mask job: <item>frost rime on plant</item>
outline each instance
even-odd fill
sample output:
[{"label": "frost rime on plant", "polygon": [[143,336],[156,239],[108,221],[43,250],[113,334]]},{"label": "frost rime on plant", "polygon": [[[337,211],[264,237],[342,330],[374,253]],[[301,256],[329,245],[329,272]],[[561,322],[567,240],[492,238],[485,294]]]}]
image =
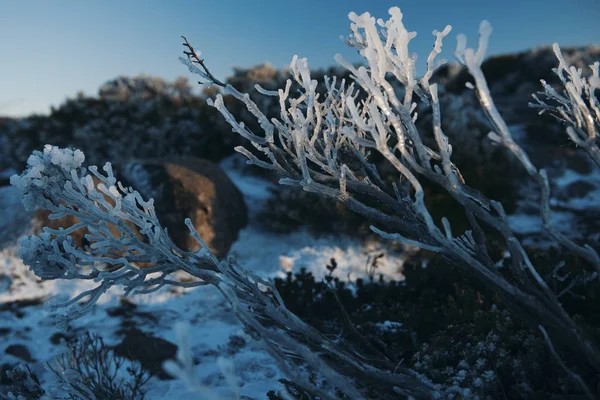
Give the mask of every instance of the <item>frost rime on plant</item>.
[{"label": "frost rime on plant", "polygon": [[[124,287],[125,295],[154,292],[166,285],[189,287],[212,285],[218,288],[231,304],[235,313],[256,338],[261,338],[265,348],[276,360],[280,369],[295,379],[300,387],[318,394],[323,398],[335,398],[331,394],[313,386],[307,372],[296,364],[290,354],[305,360],[311,368],[352,398],[362,399],[360,392],[353,381],[340,373],[340,366],[357,370],[361,373],[420,397],[429,391],[428,386],[415,378],[411,371],[401,369],[393,375],[375,368],[364,368],[352,349],[326,337],[287,310],[273,283],[263,279],[238,265],[233,257],[220,261],[210,252],[188,219],[185,223],[202,248],[196,252],[185,251],[176,247],[158,221],[151,201],[146,201],[135,191],[118,183],[108,162],[104,167],[105,174],[100,173],[96,167],[82,168],[83,155],[77,151],[47,146],[43,152],[34,152],[24,173],[11,177],[12,183],[21,190],[27,208],[38,207],[50,210],[54,219],[68,214],[77,217],[80,222],[66,229],[50,229],[45,227],[41,235],[21,238],[19,254],[27,265],[42,279],[83,279],[98,282],[98,286],[67,301],[52,301],[46,304],[51,311],[60,311],[55,314],[57,325],[65,329],[71,321],[88,313],[104,292],[114,285]],[[91,232],[85,236],[91,244],[83,248],[76,248],[69,235],[73,230],[85,228]],[[182,270],[192,277],[191,283],[171,279],[171,274]],[[133,223],[139,228],[144,237],[140,239],[126,222]],[[332,360],[326,363],[316,354],[327,354]],[[100,182],[97,186],[88,171]],[[387,359],[390,370],[394,364]],[[270,327],[262,325],[268,320]]]},{"label": "frost rime on plant", "polygon": [[[305,59],[294,57],[290,66],[292,76],[283,90],[267,92],[256,86],[259,93],[279,97],[280,116],[269,121],[250,98],[229,85],[223,85],[222,92],[240,100],[257,119],[265,134],[260,135],[250,131],[227,110],[220,93],[212,103],[223,115],[235,131],[250,141],[252,148],[237,147],[237,151],[248,157],[248,162],[281,174],[280,183],[299,186],[304,190],[337,200],[380,226],[370,228],[384,238],[414,245],[440,253],[443,257],[500,294],[507,304],[528,323],[540,330],[557,361],[589,397],[591,392],[582,379],[565,365],[554,350],[555,343],[576,352],[596,373],[600,373],[600,351],[597,344],[566,312],[553,291],[541,276],[510,227],[503,206],[468,186],[451,158],[452,147],[442,129],[437,85],[429,82],[434,70],[444,63],[434,61],[451,26],[441,31],[434,31],[435,45],[427,60],[427,72],[420,80],[415,76],[415,56],[409,55],[408,46],[415,33],[405,30],[400,9],[392,7],[388,21],[377,20],[368,14],[349,13],[352,33],[345,43],[358,50],[367,66],[355,67],[337,54],[335,60],[352,73],[353,84],[325,79],[327,94],[318,96]],[[535,167],[524,150],[516,143],[506,123],[496,108],[481,68],[492,30],[488,21],[482,21],[478,49],[468,48],[465,35],[459,35],[456,56],[474,78],[475,85],[470,84],[494,129],[488,137],[511,152],[541,189],[541,216],[548,233],[562,246],[587,261],[592,275],[598,277],[600,272],[600,258],[592,247],[575,243],[557,230],[552,223],[550,204],[550,187],[546,171]],[[536,98],[542,111],[549,111],[567,125],[567,135],[600,166],[598,143],[600,108],[595,92],[599,85],[598,62],[590,66],[593,75],[587,80],[581,76],[583,71],[567,66],[556,43],[553,47],[560,65],[555,70],[565,89],[562,95],[543,82],[546,97],[559,105],[549,105]],[[446,217],[441,219],[439,227],[425,206],[422,179],[438,185],[463,206],[472,228],[457,236]],[[501,234],[510,259],[511,279],[502,275],[488,253],[485,233],[480,223]],[[417,100],[432,108],[435,148],[426,147],[415,123]],[[368,157],[369,151],[377,151],[401,176],[390,186],[385,184]],[[351,154],[361,167],[350,170],[341,153]],[[202,77],[211,77],[203,62],[190,57],[186,62],[199,64],[204,70]],[[403,91],[395,92],[392,80],[402,85]],[[290,92],[292,83],[299,87],[297,95]],[[358,101],[360,93],[366,94],[366,99]]]},{"label": "frost rime on plant", "polygon": [[[346,42],[366,60],[366,66],[355,67],[338,55],[335,59],[352,73],[353,83],[326,78],[326,94],[317,94],[317,82],[311,78],[306,59],[294,56],[291,65],[292,78],[277,92],[256,87],[261,94],[279,98],[280,117],[269,120],[248,96],[215,79],[186,39],[186,66],[212,84],[223,86],[223,92],[241,101],[258,122],[264,133],[254,134],[228,111],[220,93],[212,103],[236,132],[249,141],[252,148],[236,147],[251,163],[280,173],[282,184],[296,186],[341,202],[380,227],[371,227],[380,237],[418,246],[436,252],[501,295],[514,312],[541,331],[557,361],[590,398],[592,394],[586,383],[563,363],[553,345],[568,349],[579,356],[583,365],[600,374],[600,352],[596,344],[568,314],[540,275],[510,228],[502,205],[468,186],[451,159],[452,147],[442,129],[437,85],[428,81],[443,61],[435,62],[450,27],[434,32],[435,45],[427,60],[427,73],[419,80],[415,74],[415,59],[407,48],[415,33],[405,30],[400,9],[393,7],[388,21],[377,20],[368,14],[350,14],[352,33]],[[104,168],[106,175],[91,166],[89,171],[102,182],[96,186],[85,168],[81,152],[48,147],[32,156],[25,172],[10,179],[23,193],[25,206],[48,208],[56,219],[69,213],[82,221],[69,229],[47,230],[38,237],[24,238],[20,255],[41,279],[91,279],[100,285],[66,302],[54,304],[53,308],[68,308],[59,321],[64,325],[87,311],[110,286],[122,285],[127,293],[149,293],[167,285],[190,286],[215,285],[228,300],[241,321],[262,342],[282,370],[299,384],[322,398],[334,398],[311,384],[304,370],[295,365],[292,357],[299,358],[351,398],[362,399],[361,382],[375,382],[383,393],[425,398],[441,396],[442,389],[415,372],[397,364],[374,348],[366,348],[367,355],[327,338],[287,310],[273,284],[241,268],[232,258],[220,262],[210,253],[188,219],[186,224],[203,249],[196,253],[179,250],[166,235],[157,218],[151,200],[146,202],[138,193],[117,183],[109,163]],[[460,37],[456,55],[474,77],[476,94],[496,130],[489,137],[510,150],[542,188],[542,215],[546,227],[559,243],[585,258],[594,272],[600,271],[597,253],[590,247],[578,245],[552,230],[547,175],[533,166],[523,149],[516,143],[493,102],[481,69],[491,28],[486,21],[481,26],[478,50],[467,48],[465,39]],[[575,70],[559,67],[569,98],[545,91],[563,106],[540,106],[555,112],[571,125],[570,135],[592,153],[597,150],[598,103],[593,90],[598,86],[598,68],[596,63],[592,79],[586,83]],[[425,206],[422,179],[440,186],[464,207],[472,229],[457,235],[445,217],[438,225]],[[502,275],[488,253],[482,223],[501,235],[512,262],[510,281]],[[435,148],[426,147],[416,126],[416,100],[432,108]],[[368,158],[373,150],[381,154],[401,177],[389,187]],[[74,247],[68,233],[86,226],[91,245],[84,249]],[[168,278],[176,271],[184,271],[195,279],[187,284]],[[124,221],[134,223],[145,237],[140,240]],[[403,94],[398,96],[390,77],[403,86]],[[111,234],[110,225],[118,229],[118,236]],[[292,92],[292,82],[300,90]],[[584,102],[584,89],[590,101]]]}]

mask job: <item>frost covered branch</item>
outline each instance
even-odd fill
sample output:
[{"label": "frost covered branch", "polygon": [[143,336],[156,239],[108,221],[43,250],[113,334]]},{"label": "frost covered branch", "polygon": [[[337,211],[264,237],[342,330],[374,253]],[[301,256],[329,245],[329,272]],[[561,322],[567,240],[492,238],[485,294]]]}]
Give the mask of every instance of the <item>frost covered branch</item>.
[{"label": "frost covered branch", "polygon": [[[365,65],[358,68],[337,55],[335,60],[351,73],[352,82],[325,77],[325,94],[317,91],[317,81],[312,80],[306,59],[294,56],[290,65],[291,77],[279,91],[267,91],[256,85],[257,92],[267,96],[276,96],[279,101],[279,117],[268,120],[248,94],[242,94],[230,85],[225,85],[222,92],[241,101],[256,118],[263,132],[256,133],[234,118],[226,108],[221,93],[208,102],[220,111],[232,128],[250,142],[250,146],[236,148],[250,163],[279,173],[281,184],[296,186],[338,201],[377,224],[371,229],[383,238],[399,241],[436,252],[498,293],[512,309],[534,328],[543,327],[553,342],[574,351],[596,371],[600,373],[600,351],[596,344],[568,314],[530,259],[523,246],[510,227],[503,206],[467,185],[452,159],[453,149],[442,128],[437,84],[429,82],[434,72],[444,61],[435,62],[444,38],[450,31],[450,26],[434,32],[435,44],[427,59],[427,72],[421,79],[416,78],[415,57],[409,53],[409,43],[416,34],[405,29],[400,8],[392,7],[389,20],[376,19],[368,13],[360,15],[350,12],[351,34],[345,42],[360,52]],[[593,271],[600,272],[600,260],[595,250],[586,245],[577,245],[553,227],[549,202],[550,188],[546,172],[535,167],[524,150],[515,142],[506,123],[495,106],[481,68],[491,33],[491,25],[485,20],[481,25],[478,49],[467,48],[465,36],[459,35],[456,56],[474,78],[476,94],[494,129],[489,138],[503,145],[513,154],[542,189],[541,201],[544,226],[558,243],[585,259]],[[589,82],[581,77],[581,72],[567,66],[555,45],[559,65],[556,72],[566,89],[564,97],[545,85],[547,96],[560,104],[553,107],[540,101],[541,106],[569,124],[568,133],[574,142],[585,149],[597,163],[599,106],[594,91],[599,86],[598,63],[591,66],[593,74]],[[441,187],[463,207],[472,228],[459,235],[453,234],[451,224],[445,217],[438,224],[425,206],[423,185],[425,181]],[[484,227],[500,234],[511,259],[511,278],[503,277],[489,255]],[[423,135],[417,128],[417,102],[431,108],[435,148],[426,146]],[[398,172],[396,177],[382,177],[370,159],[370,151],[378,152]]]},{"label": "frost covered branch", "polygon": [[[467,68],[470,74],[474,77],[476,94],[496,131],[489,134],[490,139],[508,149],[523,166],[530,176],[537,182],[541,189],[540,205],[542,220],[545,228],[556,241],[574,253],[588,261],[600,277],[600,258],[595,250],[588,245],[580,246],[561,233],[553,224],[550,206],[550,186],[547,173],[544,169],[538,169],[533,165],[525,151],[515,142],[509,129],[496,108],[481,68],[482,59],[477,57],[472,49],[466,49],[466,36],[460,35],[458,41],[456,56]],[[568,116],[572,114],[577,121],[577,132],[582,133],[583,120],[587,121],[588,140],[583,141],[573,137],[575,131],[573,127],[566,128],[569,135],[574,142],[583,148],[600,167],[598,148],[597,126],[600,126],[600,114],[598,110],[598,100],[594,94],[594,84],[598,74],[598,62],[591,66],[594,74],[591,78],[592,85],[588,84],[585,79],[581,77],[581,71],[577,71],[574,67],[567,67],[557,44],[552,47],[559,62],[559,66],[555,71],[563,83],[569,99],[558,95],[554,89],[543,81],[547,97],[556,100],[569,107],[569,111],[561,106],[553,108],[544,103],[535,96],[540,105],[529,104],[534,107],[542,108],[541,112],[550,110],[564,116],[563,122],[574,121]],[[487,46],[487,41],[491,32],[491,26],[487,23],[482,23],[480,30],[481,38],[479,51]],[[563,75],[562,70],[569,71],[569,82]],[[587,97],[588,105],[582,100],[582,94]],[[591,110],[595,110],[596,120],[592,117]]]},{"label": "frost covered branch", "polygon": [[582,70],[568,65],[562,55],[559,46],[555,43],[552,47],[560,65],[553,70],[560,80],[564,89],[561,95],[545,81],[541,80],[544,91],[537,94],[544,96],[552,104],[547,104],[535,94],[532,95],[537,103],[530,103],[531,107],[540,109],[540,114],[548,112],[558,120],[567,126],[566,130],[569,137],[576,145],[584,149],[596,164],[600,167],[600,104],[595,94],[596,90],[600,89],[599,61],[589,66],[593,74],[587,79],[582,76]]},{"label": "frost covered branch", "polygon": [[[335,398],[312,385],[306,371],[294,362],[294,358],[304,360],[311,369],[328,378],[329,382],[352,398],[361,399],[360,390],[348,376],[360,376],[365,380],[385,382],[391,392],[395,386],[418,398],[426,397],[432,386],[418,378],[409,370],[403,369],[394,374],[386,373],[394,367],[392,360],[382,359],[378,368],[363,365],[364,356],[329,339],[287,310],[274,284],[244,269],[231,257],[221,262],[212,254],[188,219],[186,224],[202,248],[196,252],[183,251],[174,245],[156,217],[152,200],[146,201],[135,190],[123,187],[116,179],[108,162],[104,167],[105,174],[100,173],[96,167],[83,168],[84,155],[80,150],[61,149],[47,145],[42,152],[35,151],[29,159],[27,168],[22,174],[11,177],[11,182],[22,192],[24,205],[29,209],[42,208],[52,211],[52,218],[59,218],[65,215],[75,216],[80,222],[67,229],[53,230],[45,227],[41,235],[22,238],[18,256],[42,279],[66,279],[91,280],[98,283],[96,287],[67,301],[50,303],[49,308],[54,311],[58,325],[66,329],[69,322],[89,312],[101,296],[112,286],[123,287],[125,295],[155,291],[166,285],[190,287],[205,285],[214,285],[231,304],[237,316],[274,357],[280,368],[306,390],[320,392],[323,398]],[[78,249],[69,235],[75,230],[85,228],[90,232],[86,235],[89,245]],[[186,283],[169,277],[176,272],[184,272],[194,280]]]},{"label": "frost covered branch", "polygon": [[[224,84],[214,77],[206,67],[204,63],[204,60],[200,58],[200,53],[196,52],[185,36],[181,37],[185,40],[183,44],[188,50],[183,52],[187,57],[187,59],[181,59],[189,68],[191,72],[198,74],[202,76],[208,80],[211,84],[214,83],[220,86],[224,86]],[[199,65],[202,69],[202,71],[195,66],[194,64]],[[197,82],[201,84],[203,82]]]}]

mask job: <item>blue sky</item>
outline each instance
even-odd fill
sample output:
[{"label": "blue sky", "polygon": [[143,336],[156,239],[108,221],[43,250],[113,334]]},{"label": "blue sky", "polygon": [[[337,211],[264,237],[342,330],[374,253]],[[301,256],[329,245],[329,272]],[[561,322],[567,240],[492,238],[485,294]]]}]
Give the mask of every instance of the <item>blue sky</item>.
[{"label": "blue sky", "polygon": [[47,113],[51,105],[57,106],[67,97],[74,97],[79,90],[89,95],[95,94],[101,84],[120,75],[150,74],[172,80],[181,75],[188,75],[187,70],[177,59],[182,49],[179,35],[186,35],[197,49],[201,51],[213,73],[220,78],[228,77],[233,66],[247,67],[269,61],[278,68],[288,64],[294,54],[308,58],[310,67],[322,67],[334,64],[333,55],[340,53],[353,62],[359,58],[340,41],[339,36],[347,34],[349,25],[348,11],[367,12],[387,20],[389,7],[397,5],[403,10],[406,28],[419,33],[412,42],[412,51],[418,54],[421,61],[425,59],[433,43],[432,29],[442,30],[447,23],[454,27],[445,42],[446,48],[445,57],[451,59],[457,33],[465,33],[473,44],[477,38],[477,28],[482,19],[489,19],[494,29],[488,55],[519,51],[556,41],[562,46],[600,44],[600,0],[455,0],[301,0],[180,0],[106,0],[100,1],[66,0],[47,1],[37,0],[0,0],[0,115],[22,116],[32,113]]}]

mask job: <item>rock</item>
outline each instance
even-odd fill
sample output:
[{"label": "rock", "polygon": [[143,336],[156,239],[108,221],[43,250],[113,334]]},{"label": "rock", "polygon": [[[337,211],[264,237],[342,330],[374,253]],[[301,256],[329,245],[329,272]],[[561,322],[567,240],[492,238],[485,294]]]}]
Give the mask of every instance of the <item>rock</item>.
[{"label": "rock", "polygon": [[166,360],[176,359],[177,346],[170,342],[143,332],[135,328],[123,332],[125,336],[121,343],[112,348],[115,354],[130,360],[139,362],[144,370],[148,372],[162,380],[174,379],[163,370],[162,365]]},{"label": "rock", "polygon": [[[247,224],[247,208],[242,194],[219,166],[207,160],[187,157],[175,160],[145,160],[139,162],[143,170],[143,176],[132,174],[131,169],[123,168],[123,176],[117,175],[125,186],[130,186],[139,191],[145,199],[154,198],[154,204],[159,220],[175,244],[184,251],[193,250],[201,247],[192,236],[184,222],[185,218],[190,218],[195,228],[211,250],[219,257],[224,257],[238,236],[238,232]],[[41,232],[43,225],[55,229],[68,227],[78,222],[77,218],[69,215],[55,220],[48,219],[50,212],[46,210],[37,210],[32,223],[34,233]],[[90,244],[86,238],[87,229],[83,228],[70,234],[79,248]],[[144,240],[137,226],[130,222],[125,222],[135,231],[140,239]],[[118,232],[112,224],[109,229],[116,236]],[[95,184],[100,183],[95,177]]]},{"label": "rock", "polygon": [[19,344],[14,344],[8,346],[5,350],[5,354],[7,354],[18,358],[26,362],[30,363],[35,362],[35,359],[32,357],[30,352],[26,346]]},{"label": "rock", "polygon": [[[71,215],[67,215],[58,219],[49,219],[51,212],[47,210],[37,210],[35,211],[32,223],[32,231],[34,234],[38,234],[42,232],[43,227],[47,227],[52,229],[67,228],[79,222],[79,219]],[[84,236],[90,232],[87,228],[82,228],[75,231],[70,234],[77,247],[82,247],[90,244]],[[144,240],[143,236],[139,233],[139,229],[136,225],[129,221],[124,221],[137,235],[139,239]],[[118,237],[118,229],[113,225],[109,223],[109,229],[114,236]],[[101,182],[98,178],[93,177],[94,184],[97,185]],[[107,200],[110,200],[106,197]]]},{"label": "rock", "polygon": [[248,223],[247,208],[242,194],[220,167],[208,160],[189,157],[175,159],[169,159],[146,161],[141,162],[149,180],[150,193],[144,193],[140,190],[144,197],[154,197],[155,206],[159,219],[176,245],[184,250],[193,250],[201,247],[190,233],[184,222],[185,218],[190,218],[201,237],[218,257],[225,256],[241,230]]}]

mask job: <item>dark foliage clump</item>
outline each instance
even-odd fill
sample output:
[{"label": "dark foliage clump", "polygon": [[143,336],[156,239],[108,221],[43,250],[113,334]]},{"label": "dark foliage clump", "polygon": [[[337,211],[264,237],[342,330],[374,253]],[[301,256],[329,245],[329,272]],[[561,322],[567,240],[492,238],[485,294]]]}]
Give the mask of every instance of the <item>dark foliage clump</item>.
[{"label": "dark foliage clump", "polygon": [[269,231],[284,233],[292,232],[301,227],[305,227],[311,232],[316,234],[325,233],[332,233],[363,237],[370,234],[370,223],[346,207],[342,204],[333,202],[316,194],[303,191],[299,188],[281,185],[275,188],[263,209],[259,218],[264,228]]},{"label": "dark foliage clump", "polygon": [[[552,84],[558,83],[558,78],[551,70],[558,65],[551,46],[542,46],[525,52],[488,57],[482,64],[482,69],[493,95],[513,94],[522,90],[525,83],[532,83],[537,84],[541,78]],[[465,83],[473,81],[466,68],[453,64],[447,64],[439,69],[434,75],[433,80],[443,84],[450,91],[454,93],[460,93],[466,90]],[[594,62],[600,54],[600,46],[592,46],[573,48],[563,48],[562,52],[569,65],[579,68],[586,67]]]},{"label": "dark foliage clump", "polygon": [[[551,354],[540,332],[526,325],[504,308],[495,294],[470,279],[464,277],[452,266],[437,257],[429,258],[421,254],[404,264],[403,271],[406,281],[386,281],[376,275],[376,268],[370,278],[352,283],[343,282],[331,275],[337,265],[333,258],[327,267],[331,274],[322,281],[316,281],[312,274],[303,269],[282,279],[276,280],[276,285],[287,307],[302,319],[314,326],[324,334],[339,338],[352,349],[363,354],[375,351],[385,355],[399,364],[413,369],[438,385],[442,394],[451,398],[512,399],[547,399],[579,393],[579,388],[573,385]],[[579,318],[588,322],[588,326],[598,326],[597,310],[583,309]],[[293,398],[309,398],[292,385],[284,382]],[[567,301],[566,308],[578,308],[577,297]],[[597,287],[585,287],[585,294],[592,296]],[[345,312],[356,331],[348,329]],[[279,399],[277,392],[271,392],[268,398]],[[564,354],[562,359],[569,364],[569,354]],[[377,388],[368,389],[377,397]],[[367,347],[363,342],[363,338],[370,342]]]},{"label": "dark foliage clump", "polygon": [[[208,105],[202,96],[192,95],[191,89],[184,80],[180,79],[171,84],[159,78],[141,76],[134,78],[121,77],[102,86],[97,97],[80,97],[69,99],[59,106],[52,108],[48,116],[36,115],[28,117],[18,123],[0,125],[0,135],[10,148],[10,153],[2,160],[3,168],[11,167],[20,170],[31,152],[49,143],[61,147],[75,147],[84,151],[87,161],[93,165],[109,161],[118,164],[134,159],[145,159],[171,156],[192,155],[216,162],[233,153],[233,148],[241,142],[239,136],[233,133],[216,109]],[[237,103],[228,98],[224,100],[229,108]]]}]

